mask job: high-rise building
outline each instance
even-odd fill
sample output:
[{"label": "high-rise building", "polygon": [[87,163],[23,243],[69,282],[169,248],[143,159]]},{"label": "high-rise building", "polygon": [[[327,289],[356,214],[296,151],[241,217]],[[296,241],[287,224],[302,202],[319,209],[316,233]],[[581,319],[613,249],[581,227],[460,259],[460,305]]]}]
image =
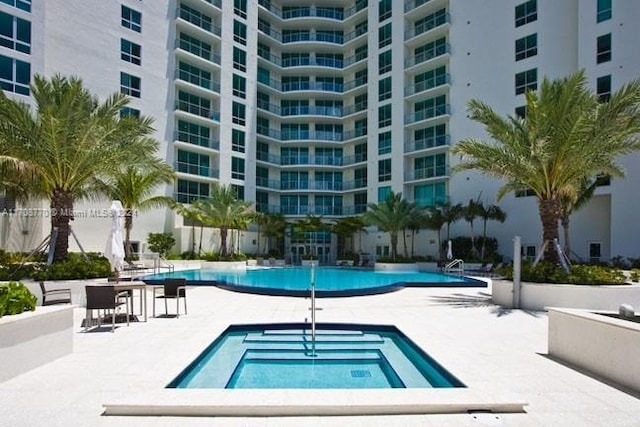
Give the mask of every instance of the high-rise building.
[{"label": "high-rise building", "polygon": [[[184,203],[209,196],[211,183],[230,184],[260,212],[282,213],[294,221],[310,213],[328,220],[364,213],[368,204],[381,202],[392,191],[423,207],[444,201],[466,203],[471,199],[494,205],[499,182],[473,172],[450,173],[457,159],[449,153],[451,146],[464,137],[486,138],[483,127],[467,118],[466,105],[471,98],[481,99],[503,115],[524,115],[524,91],[537,88],[543,77],[558,78],[585,68],[593,89],[604,98],[640,73],[640,58],[635,51],[640,38],[633,24],[640,15],[640,2],[603,0],[496,0],[489,2],[446,0],[360,0],[343,2],[327,0],[110,0],[0,0],[0,86],[20,99],[29,100],[28,82],[33,74],[79,75],[90,89],[102,98],[118,90],[131,96],[131,106],[121,113],[153,116],[161,155],[177,170],[177,183],[163,192]],[[604,180],[589,204],[571,218],[572,249],[579,258],[603,261],[618,255],[639,257],[640,224],[634,219],[640,205],[635,189],[640,177],[638,154],[622,158],[628,178]],[[508,195],[499,204],[508,216],[505,224],[488,223],[489,235],[498,238],[501,253],[512,257],[512,236],[521,235],[525,256],[535,256],[542,234],[535,197]],[[143,243],[148,232],[174,231],[182,251],[188,248],[191,230],[177,214],[158,211],[137,216],[132,238]],[[96,234],[96,219],[77,217],[73,227],[87,248],[102,251],[108,230]],[[388,235],[373,231],[362,236],[362,251],[383,255],[389,252]],[[435,255],[438,251],[434,232],[422,230],[411,244],[418,255]],[[18,250],[34,245],[43,236],[24,233],[1,242]],[[335,236],[321,231],[314,238],[321,253],[335,253]],[[257,252],[255,233],[247,232],[242,239],[245,253]],[[451,236],[472,234],[468,223],[461,221],[452,226]],[[300,254],[306,249],[287,236],[286,253]],[[46,220],[41,223],[42,234],[47,232]]]}]

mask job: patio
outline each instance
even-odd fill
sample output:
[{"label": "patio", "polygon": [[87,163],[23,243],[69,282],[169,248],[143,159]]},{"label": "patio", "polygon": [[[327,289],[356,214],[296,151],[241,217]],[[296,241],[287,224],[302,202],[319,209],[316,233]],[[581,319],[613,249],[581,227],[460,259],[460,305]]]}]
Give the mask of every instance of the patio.
[{"label": "patio", "polygon": [[[274,297],[234,293],[212,287],[188,288],[189,314],[178,318],[158,318],[117,328],[115,332],[82,332],[81,323],[86,311],[78,306],[74,311],[74,349],[72,354],[0,384],[0,417],[4,425],[19,426],[59,425],[126,426],[246,426],[352,425],[375,426],[474,426],[481,425],[542,426],[565,425],[596,426],[606,425],[637,426],[640,409],[640,399],[584,373],[574,370],[547,357],[547,313],[503,309],[490,303],[490,291],[485,288],[445,289],[431,288],[410,288],[384,295],[319,300],[318,322],[394,324],[470,388],[494,396],[502,396],[527,402],[526,413],[504,414],[471,413],[459,414],[254,418],[241,416],[213,418],[139,417],[103,416],[103,404],[160,395],[165,385],[231,323],[301,322],[309,316],[309,299]],[[255,393],[257,404],[261,393]]]}]

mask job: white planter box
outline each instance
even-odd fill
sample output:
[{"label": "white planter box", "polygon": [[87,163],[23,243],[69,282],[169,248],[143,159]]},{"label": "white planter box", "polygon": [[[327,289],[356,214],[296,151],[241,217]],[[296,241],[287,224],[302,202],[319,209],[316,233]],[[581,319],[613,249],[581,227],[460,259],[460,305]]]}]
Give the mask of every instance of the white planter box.
[{"label": "white planter box", "polygon": [[201,266],[202,270],[246,270],[247,265],[246,261],[238,261],[228,262],[220,261],[216,262],[208,261],[202,261]]},{"label": "white planter box", "polygon": [[37,307],[35,312],[25,312],[17,315],[3,316],[0,320],[0,382],[28,371],[71,353],[73,349],[73,306],[69,305],[57,306]]},{"label": "white planter box", "polygon": [[640,354],[640,324],[629,321],[613,318],[582,310],[559,308],[549,308],[549,323],[548,346],[549,355],[589,371],[640,393],[640,364],[637,359]]},{"label": "white planter box", "polygon": [[417,263],[384,263],[376,262],[374,266],[374,271],[418,271],[418,267]]},{"label": "white planter box", "polygon": [[305,259],[301,260],[301,266],[306,267],[311,267],[312,265],[318,268],[319,262],[318,260],[303,260]]},{"label": "white planter box", "polygon": [[[596,310],[617,310],[620,305],[626,303],[636,307],[640,306],[640,285],[616,285],[604,286],[532,283],[525,282],[521,283],[520,308],[534,310],[544,310],[548,307],[563,307]],[[492,287],[492,302],[507,308],[513,307],[513,282],[503,280],[493,280]]]},{"label": "white planter box", "polygon": [[437,262],[419,262],[417,263],[416,263],[418,270],[418,271],[425,272],[438,272],[441,270],[440,269]]}]

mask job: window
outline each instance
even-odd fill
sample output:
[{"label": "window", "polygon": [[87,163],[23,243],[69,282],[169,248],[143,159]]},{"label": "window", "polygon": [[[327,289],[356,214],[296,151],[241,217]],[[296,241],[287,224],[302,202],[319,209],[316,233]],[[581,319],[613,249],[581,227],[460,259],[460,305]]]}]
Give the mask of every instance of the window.
[{"label": "window", "polygon": [[516,116],[523,119],[526,118],[526,114],[527,108],[525,104],[524,106],[520,106],[515,108],[515,112]]},{"label": "window", "polygon": [[139,118],[140,116],[140,110],[134,108],[128,107],[124,107],[120,109],[120,118],[133,117]]},{"label": "window", "polygon": [[182,150],[178,150],[176,168],[178,172],[207,177],[212,176],[210,165],[210,159],[208,155]]},{"label": "window", "polygon": [[0,2],[4,3],[17,8],[24,11],[29,12],[31,12],[31,0],[0,0]]},{"label": "window", "polygon": [[383,155],[381,154],[386,154],[391,153],[391,131],[388,131],[383,133],[379,134],[378,143],[378,154]]},{"label": "window", "polygon": [[245,162],[244,158],[232,157],[232,173],[231,175],[232,179],[237,179],[244,180],[245,178]]},{"label": "window", "polygon": [[421,157],[414,159],[414,179],[426,179],[436,177],[445,176],[447,172],[446,158],[445,154],[435,154],[437,155]]},{"label": "window", "polygon": [[234,74],[233,75],[233,95],[241,98],[245,98],[246,96],[246,80],[244,77]]},{"label": "window", "polygon": [[353,214],[360,214],[364,213],[367,209],[368,200],[366,191],[363,193],[355,193],[354,196],[354,210]]},{"label": "window", "polygon": [[389,186],[378,187],[378,203],[384,202],[391,194],[391,187]]},{"label": "window", "polygon": [[241,44],[246,45],[247,32],[247,28],[245,24],[241,22],[234,20],[234,41],[235,41]]},{"label": "window", "polygon": [[216,58],[216,55],[212,54],[212,46],[196,38],[180,32],[179,43],[179,48],[194,54],[208,61],[219,63],[219,59]]},{"label": "window", "polygon": [[139,98],[141,97],[141,82],[140,78],[123,72],[121,72],[120,92],[124,94]]},{"label": "window", "polygon": [[204,198],[208,198],[210,193],[209,191],[210,187],[208,183],[190,181],[182,179],[178,179],[177,183],[177,187],[176,200],[181,203],[191,203],[196,200]]},{"label": "window", "polygon": [[535,192],[532,190],[527,188],[527,189],[520,190],[516,190],[515,193],[515,197],[519,198],[522,197],[531,197],[536,196]]},{"label": "window", "polygon": [[537,55],[537,33],[535,33],[530,35],[516,40],[515,43],[515,60],[519,61],[526,58]]},{"label": "window", "polygon": [[125,39],[121,39],[121,59],[127,62],[129,62],[137,65],[141,65],[141,46],[135,43],[129,41]]},{"label": "window", "polygon": [[16,51],[29,54],[31,45],[31,23],[28,21],[11,15],[6,13],[0,12],[0,45]]},{"label": "window", "polygon": [[420,185],[415,186],[413,194],[414,202],[417,206],[424,207],[432,207],[438,204],[446,202],[447,199],[446,194],[446,188],[445,183],[439,181],[439,183]]},{"label": "window", "polygon": [[141,31],[141,13],[135,10],[129,8],[123,5],[121,7],[121,25],[124,27],[140,33]]},{"label": "window", "polygon": [[382,48],[392,43],[392,26],[391,22],[379,28],[379,48]]},{"label": "window", "polygon": [[612,44],[611,33],[600,36],[597,39],[597,55],[596,59],[598,64],[600,63],[607,62],[611,60],[612,52]]},{"label": "window", "polygon": [[246,121],[245,112],[245,105],[234,101],[232,105],[232,119],[233,123],[241,125],[245,125]]},{"label": "window", "polygon": [[386,51],[386,52],[379,54],[379,74],[381,75],[392,70],[392,54],[391,50]]},{"label": "window", "polygon": [[234,68],[239,70],[242,71],[246,71],[246,52],[241,49],[234,47],[233,50],[233,64]]},{"label": "window", "polygon": [[178,128],[176,138],[179,141],[186,142],[188,143],[205,147],[214,148],[214,147],[210,139],[210,129],[207,127],[192,123],[182,120],[178,120]]},{"label": "window", "polygon": [[537,20],[537,4],[536,0],[531,0],[516,6],[515,11],[515,26],[518,27]]},{"label": "window", "polygon": [[232,129],[232,150],[237,152],[244,153],[245,151],[245,132],[237,129]]},{"label": "window", "polygon": [[355,162],[363,162],[367,160],[367,146],[366,142],[361,144],[357,144],[354,148]]},{"label": "window", "polygon": [[611,19],[612,15],[612,0],[597,0],[597,22],[602,22]]},{"label": "window", "polygon": [[235,199],[238,200],[245,200],[245,191],[244,186],[241,185],[231,184],[231,188],[233,191],[235,195]]},{"label": "window", "polygon": [[391,98],[392,94],[392,77],[387,77],[379,81],[379,101],[382,101]]},{"label": "window", "polygon": [[537,69],[532,69],[516,74],[515,79],[515,94],[517,95],[525,93],[526,90],[537,90]]},{"label": "window", "polygon": [[246,19],[247,17],[247,0],[234,0],[234,13],[242,18]]},{"label": "window", "polygon": [[392,1],[390,0],[381,0],[379,3],[379,22],[381,22],[391,17],[392,15]]},{"label": "window", "polygon": [[608,75],[597,78],[596,90],[598,97],[601,102],[605,102],[609,100],[611,93],[611,75]]},{"label": "window", "polygon": [[537,247],[534,245],[523,245],[521,249],[522,257],[529,261],[534,261],[536,258]]},{"label": "window", "polygon": [[379,107],[378,127],[381,128],[392,125],[391,110],[391,105],[389,104]]},{"label": "window", "polygon": [[12,58],[0,55],[0,88],[6,91],[24,95],[29,95],[30,93],[29,85],[30,79],[30,65],[29,63]]},{"label": "window", "polygon": [[384,159],[378,161],[378,182],[383,182],[390,181],[391,179],[391,159]]}]

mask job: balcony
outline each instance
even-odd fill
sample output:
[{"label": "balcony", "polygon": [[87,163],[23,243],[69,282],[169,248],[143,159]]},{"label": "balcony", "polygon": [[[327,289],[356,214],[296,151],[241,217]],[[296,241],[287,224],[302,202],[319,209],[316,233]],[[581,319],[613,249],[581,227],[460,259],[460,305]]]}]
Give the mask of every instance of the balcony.
[{"label": "balcony", "polygon": [[450,145],[450,135],[436,135],[438,136],[433,136],[416,140],[415,141],[406,143],[404,149],[405,153],[415,152],[417,151]]},{"label": "balcony", "polygon": [[405,32],[404,39],[405,37],[405,41],[420,35],[445,24],[450,22],[450,14],[448,13],[437,15],[432,15],[432,18]]},{"label": "balcony", "polygon": [[176,48],[183,50],[199,57],[207,61],[208,62],[212,62],[218,65],[222,64],[220,55],[213,52],[209,49],[205,49],[202,45],[195,44],[190,41],[182,39],[176,39]]},{"label": "balcony", "polygon": [[220,94],[220,84],[214,82],[210,79],[205,78],[198,74],[194,74],[185,70],[177,69],[175,71],[175,78],[189,83],[195,85],[199,87]]},{"label": "balcony", "polygon": [[188,101],[176,101],[175,108],[180,111],[186,112],[192,114],[219,122],[220,120],[220,113],[218,112],[212,111],[210,107],[204,107],[197,104],[186,102]]},{"label": "balcony", "polygon": [[405,116],[405,124],[409,124],[441,116],[450,114],[450,104],[441,104],[443,105],[438,105],[421,110],[407,116]]},{"label": "balcony", "polygon": [[427,180],[427,179],[448,177],[448,173],[449,167],[445,165],[440,165],[416,170],[405,173],[405,181]]},{"label": "balcony", "polygon": [[337,132],[315,131],[282,131],[275,129],[271,129],[258,126],[257,129],[257,134],[269,137],[276,140],[283,141],[322,141],[339,142],[343,141],[343,133]]},{"label": "balcony", "polygon": [[221,28],[213,24],[210,19],[206,19],[206,15],[199,14],[187,9],[181,7],[176,10],[176,17],[181,19],[192,24],[209,33],[219,37],[221,36]]},{"label": "balcony", "polygon": [[437,75],[427,80],[422,81],[417,84],[405,87],[405,92],[404,90],[405,97],[409,96],[432,89],[442,85],[450,84],[450,74],[446,73],[446,74]]},{"label": "balcony", "polygon": [[215,150],[219,150],[220,145],[219,140],[216,140],[210,137],[207,137],[178,130],[175,133],[175,140],[180,142],[184,142],[190,144]]},{"label": "balcony", "polygon": [[435,46],[427,51],[421,53],[410,57],[405,60],[405,69],[406,69],[433,59],[450,53],[450,44],[448,43]]},{"label": "balcony", "polygon": [[410,0],[405,2],[404,7],[404,11],[405,13],[410,11],[432,0]]},{"label": "balcony", "polygon": [[211,167],[207,166],[198,165],[184,162],[174,162],[174,169],[176,172],[183,173],[205,177],[210,178],[219,178],[219,170],[213,169]]}]

